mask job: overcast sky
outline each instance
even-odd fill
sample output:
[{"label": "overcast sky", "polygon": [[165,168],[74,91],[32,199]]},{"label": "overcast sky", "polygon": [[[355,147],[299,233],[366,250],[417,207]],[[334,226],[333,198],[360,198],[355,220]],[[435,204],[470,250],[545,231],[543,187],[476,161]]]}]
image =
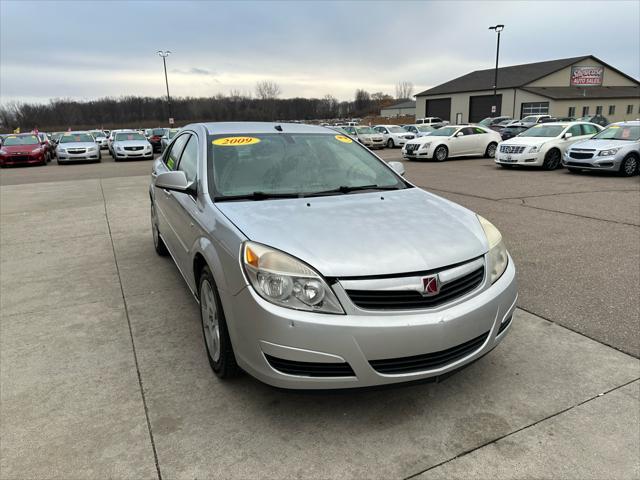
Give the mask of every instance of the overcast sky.
[{"label": "overcast sky", "polygon": [[329,93],[342,100],[352,98],[357,88],[394,94],[394,84],[401,79],[413,82],[417,92],[473,70],[494,66],[496,34],[487,28],[499,22],[506,25],[501,38],[500,65],[509,65],[591,54],[636,78],[640,78],[640,1],[549,1],[495,2],[473,1],[347,2],[203,1],[35,1],[0,0],[0,103],[13,100],[45,102],[52,98],[86,99],[130,94],[157,96],[166,94],[161,60],[155,53],[159,48],[173,51],[167,63],[172,96],[207,96],[236,89],[253,93],[256,81],[268,79],[280,84],[283,97],[321,97]]}]

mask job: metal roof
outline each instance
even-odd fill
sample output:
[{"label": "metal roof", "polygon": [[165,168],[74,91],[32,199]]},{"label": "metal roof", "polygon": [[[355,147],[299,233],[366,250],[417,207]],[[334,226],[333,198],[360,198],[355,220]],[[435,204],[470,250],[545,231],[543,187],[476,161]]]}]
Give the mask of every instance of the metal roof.
[{"label": "metal roof", "polygon": [[[503,67],[498,69],[498,89],[522,87],[530,83],[583,60],[588,59],[595,60],[610,69],[637,83],[638,81],[591,55],[567,58],[555,60]],[[493,90],[495,68],[473,71],[472,72],[417,94],[416,96],[435,95],[486,90]]]},{"label": "metal roof", "polygon": [[392,109],[416,108],[416,101],[408,101],[384,107],[381,110]]}]

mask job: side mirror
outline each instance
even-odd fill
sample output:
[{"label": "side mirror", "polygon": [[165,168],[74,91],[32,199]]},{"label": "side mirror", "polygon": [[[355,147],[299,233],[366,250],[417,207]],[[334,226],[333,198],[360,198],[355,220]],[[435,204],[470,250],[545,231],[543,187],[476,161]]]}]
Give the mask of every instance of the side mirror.
[{"label": "side mirror", "polygon": [[404,165],[400,162],[394,161],[388,162],[388,164],[397,174],[398,174],[404,177],[405,171]]},{"label": "side mirror", "polygon": [[172,171],[158,174],[155,181],[156,187],[172,191],[176,191],[186,193],[190,190],[191,186],[187,181],[184,171]]},{"label": "side mirror", "polygon": [[460,132],[456,133],[455,137],[460,137],[464,135],[463,132]]},{"label": "side mirror", "polygon": [[571,138],[573,136],[572,133],[571,133],[568,132],[564,134],[563,137],[565,140]]}]

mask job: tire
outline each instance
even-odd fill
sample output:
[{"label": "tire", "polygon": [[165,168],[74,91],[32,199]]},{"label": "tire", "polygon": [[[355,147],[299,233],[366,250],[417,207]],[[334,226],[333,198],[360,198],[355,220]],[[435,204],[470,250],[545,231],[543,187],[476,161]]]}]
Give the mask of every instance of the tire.
[{"label": "tire", "polygon": [[568,172],[573,174],[580,173],[581,173],[581,170],[577,168],[567,167]]},{"label": "tire", "polygon": [[619,175],[626,177],[629,177],[638,174],[640,161],[636,156],[632,154],[628,154],[621,163],[619,171]]},{"label": "tire", "polygon": [[435,160],[440,162],[445,161],[448,157],[448,151],[447,147],[443,145],[439,145],[434,151],[433,157]]},{"label": "tire", "polygon": [[554,148],[549,150],[545,156],[542,167],[545,170],[555,170],[561,166],[561,154],[559,150]]},{"label": "tire", "polygon": [[485,151],[484,156],[486,158],[494,158],[497,148],[497,143],[493,142],[490,142]]},{"label": "tire", "polygon": [[198,291],[200,302],[201,323],[205,347],[210,366],[216,375],[222,379],[237,377],[242,371],[237,365],[224,314],[214,279],[207,265],[202,269],[199,279]]},{"label": "tire", "polygon": [[168,250],[160,234],[157,222],[157,216],[154,205],[155,204],[151,203],[151,208],[150,212],[151,216],[151,220],[152,234],[154,246],[156,253],[160,256],[168,256],[169,254]]},{"label": "tire", "polygon": [[395,147],[395,144],[393,139],[391,138],[389,138],[386,145],[387,148],[391,148],[391,149]]}]

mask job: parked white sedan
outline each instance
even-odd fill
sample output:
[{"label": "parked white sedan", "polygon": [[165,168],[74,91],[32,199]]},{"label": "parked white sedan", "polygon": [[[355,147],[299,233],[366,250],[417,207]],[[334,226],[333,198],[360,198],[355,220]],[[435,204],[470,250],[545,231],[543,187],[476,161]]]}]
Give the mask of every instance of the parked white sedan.
[{"label": "parked white sedan", "polygon": [[495,158],[495,162],[502,167],[510,167],[517,165],[539,166],[547,170],[552,170],[562,166],[561,160],[564,153],[573,143],[590,138],[604,128],[599,125],[586,122],[550,122],[548,123],[541,123],[534,126],[514,137],[501,143]]},{"label": "parked white sedan", "polygon": [[433,131],[427,136],[421,137],[410,141],[403,147],[402,152],[404,158],[417,160],[428,159],[434,159],[438,161],[443,161],[450,157],[459,156],[477,156],[494,157],[497,146],[501,139],[500,134],[490,129],[478,126],[463,125],[446,126]]},{"label": "parked white sedan", "polygon": [[414,134],[406,131],[405,129],[397,125],[377,125],[372,128],[383,136],[387,148],[392,148],[404,145],[407,141],[415,138]]}]

